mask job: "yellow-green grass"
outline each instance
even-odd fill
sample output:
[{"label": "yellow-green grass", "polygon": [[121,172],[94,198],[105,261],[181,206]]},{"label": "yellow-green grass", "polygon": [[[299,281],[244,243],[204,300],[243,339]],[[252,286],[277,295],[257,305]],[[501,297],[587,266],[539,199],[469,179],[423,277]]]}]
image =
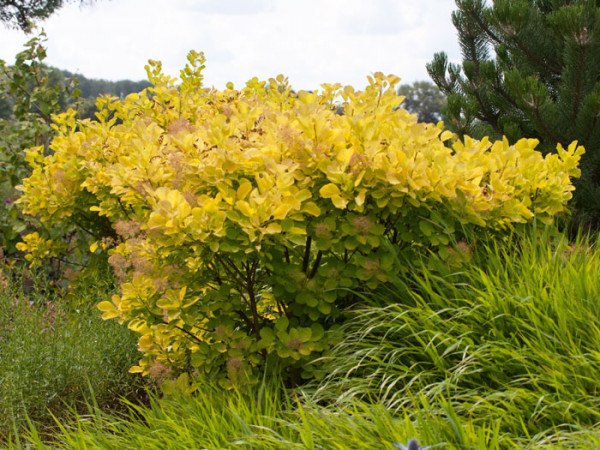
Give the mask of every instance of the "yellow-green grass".
[{"label": "yellow-green grass", "polygon": [[401,280],[365,298],[366,304],[353,312],[354,318],[346,324],[346,339],[326,357],[327,377],[315,385],[314,398],[342,405],[360,399],[383,404],[391,410],[402,414],[415,407],[415,399],[426,399],[431,408],[441,410],[446,398],[460,419],[481,426],[497,425],[505,446],[510,442],[522,447],[550,444],[561,445],[588,439],[597,443],[600,437],[600,253],[592,241],[579,237],[574,244],[549,232],[535,233],[504,243],[492,241],[473,249],[463,248],[465,263],[449,268],[434,257],[428,260],[406,261],[412,274],[410,283]]},{"label": "yellow-green grass", "polygon": [[126,414],[105,413],[98,406],[70,421],[60,421],[62,428],[51,440],[40,435],[34,424],[12,447],[55,448],[313,448],[317,449],[390,448],[413,437],[434,448],[600,448],[600,294],[600,254],[593,239],[579,238],[573,243],[554,233],[535,232],[503,242],[495,241],[457,244],[457,255],[443,261],[434,256],[403,261],[408,274],[380,290],[362,293],[362,305],[348,313],[344,341],[321,359],[324,377],[295,389],[285,389],[279,377],[266,376],[262,383],[243,392],[221,390],[208,380],[197,379],[197,393],[153,396],[149,406],[130,405]]}]

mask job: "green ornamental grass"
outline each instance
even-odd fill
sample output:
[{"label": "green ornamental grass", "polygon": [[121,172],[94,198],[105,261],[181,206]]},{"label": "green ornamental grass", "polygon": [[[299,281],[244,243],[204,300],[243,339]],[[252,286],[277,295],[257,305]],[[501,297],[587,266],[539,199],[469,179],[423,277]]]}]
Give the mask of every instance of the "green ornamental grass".
[{"label": "green ornamental grass", "polygon": [[87,292],[90,297],[76,303],[51,293],[51,287],[37,279],[16,280],[0,272],[0,443],[13,428],[21,429],[28,418],[44,426],[55,424],[51,414],[61,418],[67,418],[69,407],[83,412],[92,391],[98,404],[107,409],[119,406],[119,396],[133,397],[143,390],[140,378],[127,372],[138,358],[136,335],[125,327],[103,321],[95,305],[100,298],[102,287],[88,286]]},{"label": "green ornamental grass", "polygon": [[580,237],[573,243],[547,232],[539,233],[504,244],[494,241],[479,244],[477,249],[463,244],[456,247],[464,263],[451,267],[433,256],[428,260],[410,261],[411,283],[407,284],[399,279],[393,284],[366,297],[366,304],[353,312],[353,319],[345,325],[346,338],[326,359],[326,377],[315,387],[314,398],[343,405],[359,399],[383,404],[391,411],[403,413],[415,407],[415,399],[424,399],[435,408],[440,408],[440,399],[447,398],[458,417],[478,425],[498,424],[500,433],[521,446],[563,443],[589,439],[596,443],[600,436],[600,289],[600,254],[591,240]]},{"label": "green ornamental grass", "polygon": [[599,409],[600,330],[599,326],[600,256],[593,239],[580,237],[573,243],[551,232],[534,232],[505,243],[491,240],[456,244],[456,253],[443,260],[435,256],[402,262],[410,274],[379,290],[362,293],[363,304],[352,312],[345,326],[346,339],[319,362],[325,377],[293,390],[285,388],[277,377],[267,377],[256,386],[241,391],[220,389],[209,380],[196,379],[191,390],[185,383],[168,381],[162,386],[168,395],[151,395],[149,406],[129,405],[125,414],[106,413],[98,406],[70,421],[59,420],[61,431],[51,438],[41,436],[33,422],[19,443],[13,440],[12,447],[55,448],[301,448],[322,449],[399,448],[415,437],[421,445],[444,449],[557,448],[600,448]]},{"label": "green ornamental grass", "polygon": [[448,403],[446,412],[442,417],[430,413],[425,403],[420,410],[405,414],[397,414],[384,407],[357,400],[345,406],[320,406],[303,394],[286,391],[279,380],[265,379],[260,385],[249,388],[246,392],[222,390],[209,380],[196,380],[197,394],[177,393],[160,398],[152,395],[149,407],[131,405],[128,416],[107,415],[98,410],[89,417],[81,416],[75,425],[61,427],[62,434],[51,441],[46,441],[32,428],[21,444],[13,444],[12,448],[24,448],[28,445],[33,448],[100,449],[116,448],[123,449],[214,449],[237,448],[276,449],[394,449],[396,444],[416,437],[423,444],[434,443],[433,448],[497,448],[498,433],[494,428],[476,427],[470,422],[460,423]]}]

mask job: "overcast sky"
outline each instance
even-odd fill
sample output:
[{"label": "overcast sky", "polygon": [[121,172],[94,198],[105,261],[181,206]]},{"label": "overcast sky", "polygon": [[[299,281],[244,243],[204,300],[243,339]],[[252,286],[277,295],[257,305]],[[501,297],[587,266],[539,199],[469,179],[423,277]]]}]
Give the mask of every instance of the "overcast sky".
[{"label": "overcast sky", "polygon": [[[429,79],[425,67],[435,52],[446,51],[451,60],[459,61],[460,55],[455,30],[451,22],[451,13],[455,8],[454,0],[97,0],[90,5],[69,4],[41,24],[48,37],[48,64],[93,78],[138,80],[146,78],[144,67],[148,59],[161,60],[168,75],[178,76],[189,50],[204,51],[206,56],[205,85],[221,88],[230,80],[238,87],[254,76],[265,79],[281,73],[287,76],[295,89],[316,89],[322,83],[338,82],[361,88],[366,85],[366,76],[377,71],[396,74],[406,82]],[[0,26],[0,58],[12,64],[15,55],[29,38],[21,32]]]}]

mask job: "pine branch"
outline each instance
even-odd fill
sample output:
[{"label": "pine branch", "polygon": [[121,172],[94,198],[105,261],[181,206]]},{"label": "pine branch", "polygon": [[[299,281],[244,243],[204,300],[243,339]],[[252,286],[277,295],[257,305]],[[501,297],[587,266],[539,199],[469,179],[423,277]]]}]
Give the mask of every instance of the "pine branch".
[{"label": "pine branch", "polygon": [[552,140],[556,142],[563,142],[564,140],[555,135],[550,129],[544,120],[541,116],[538,105],[534,105],[533,108],[534,114],[537,121],[539,123],[543,130],[544,134]]},{"label": "pine branch", "polygon": [[552,74],[560,76],[561,72],[560,68],[556,68],[549,65],[542,59],[539,58],[536,53],[532,52],[519,40],[515,38],[513,41],[516,46],[526,55],[528,59],[534,62],[544,70],[551,72]]},{"label": "pine branch", "polygon": [[581,98],[581,79],[583,75],[583,67],[585,56],[585,47],[581,46],[580,49],[578,61],[578,67],[576,73],[575,93],[574,98],[573,104],[572,119],[573,123],[575,123],[579,110]]}]

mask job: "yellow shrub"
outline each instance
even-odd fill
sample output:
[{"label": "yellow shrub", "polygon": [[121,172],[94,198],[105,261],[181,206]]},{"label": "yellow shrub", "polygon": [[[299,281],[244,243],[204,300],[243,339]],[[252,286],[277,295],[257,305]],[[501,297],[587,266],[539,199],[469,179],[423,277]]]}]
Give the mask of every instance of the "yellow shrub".
[{"label": "yellow shrub", "polygon": [[[547,220],[562,210],[571,196],[570,177],[580,175],[577,165],[583,150],[575,144],[545,157],[535,151],[536,140],[522,140],[512,147],[506,141],[460,140],[440,127],[417,123],[416,118],[398,107],[402,99],[395,94],[396,77],[375,73],[364,90],[325,84],[319,93],[293,92],[283,76],[264,82],[253,79],[240,91],[230,86],[222,91],[202,87],[203,55],[192,52],[179,84],[162,74],[159,62],[146,67],[154,87],[123,99],[100,97],[98,121],[77,121],[71,112],[54,118],[58,135],[50,146],[54,153],[45,157],[38,148],[27,154],[34,172],[23,184],[23,208],[63,234],[72,226],[78,228],[78,240],[95,252],[106,252],[121,283],[120,295],[99,305],[106,318],[117,318],[141,334],[139,346],[144,355],[136,371],[148,374],[154,364],[224,375],[228,382],[251,381],[256,369],[272,358],[284,367],[299,368],[329,346],[340,310],[351,302],[347,288],[375,287],[398,270],[392,254],[383,247],[389,244],[445,249],[456,230],[483,227],[499,229],[532,219]],[[35,250],[37,239],[27,238],[21,248]]]}]

